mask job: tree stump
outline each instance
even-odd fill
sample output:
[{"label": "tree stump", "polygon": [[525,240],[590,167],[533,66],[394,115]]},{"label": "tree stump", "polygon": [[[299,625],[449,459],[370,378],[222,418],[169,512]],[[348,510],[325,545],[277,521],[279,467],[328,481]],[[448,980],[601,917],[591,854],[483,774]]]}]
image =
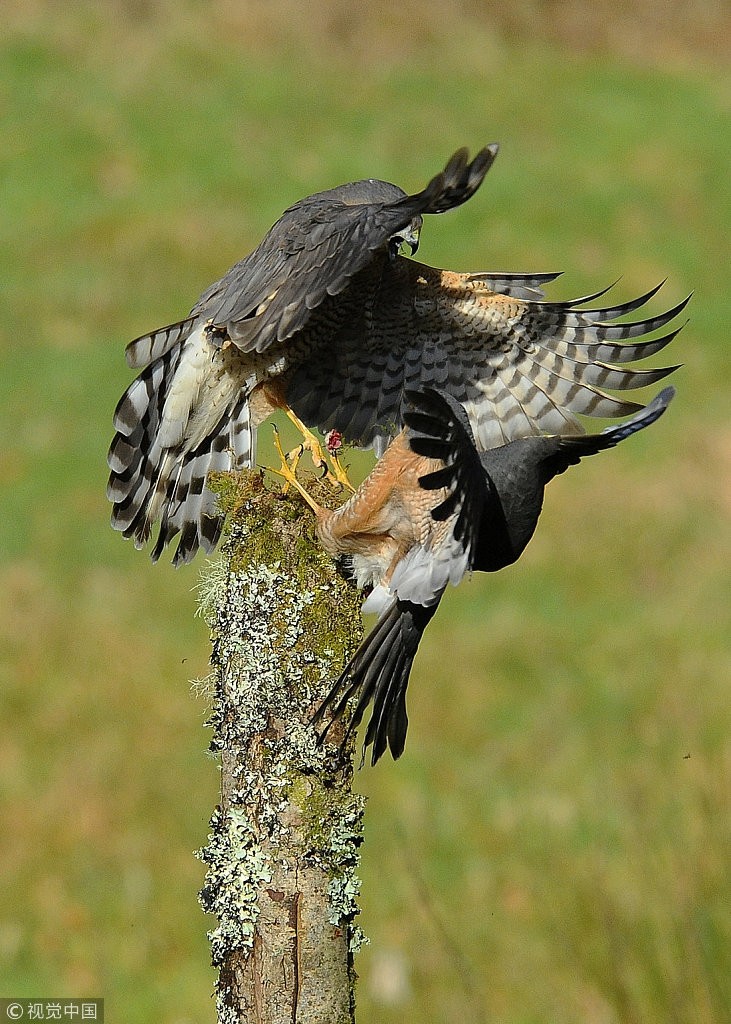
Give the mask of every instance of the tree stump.
[{"label": "tree stump", "polygon": [[267,490],[259,473],[221,474],[215,485],[229,524],[219,561],[210,564],[201,579],[201,606],[212,631],[213,737],[210,748],[221,757],[221,802],[212,815],[208,844],[198,854],[208,867],[200,902],[219,922],[209,933],[213,964],[219,971],[216,995],[219,1024],[349,1024],[355,1020],[353,955],[364,938],[357,924],[359,881],[356,874],[365,800],[352,792],[353,742],[340,752],[341,725],[333,729],[333,741],[319,748],[310,718],[361,639],[361,598],[315,541],[312,515],[300,498]]}]

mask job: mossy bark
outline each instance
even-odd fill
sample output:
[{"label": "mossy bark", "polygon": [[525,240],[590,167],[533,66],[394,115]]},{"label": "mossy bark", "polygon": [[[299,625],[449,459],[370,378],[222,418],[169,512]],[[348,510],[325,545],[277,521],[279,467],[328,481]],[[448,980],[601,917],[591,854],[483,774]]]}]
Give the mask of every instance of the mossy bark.
[{"label": "mossy bark", "polygon": [[200,903],[219,920],[210,933],[213,965],[218,968],[217,1005],[219,1024],[347,1024],[354,1021],[354,953],[364,937],[355,923],[359,882],[355,874],[362,835],[363,799],[352,793],[352,745],[343,752],[331,744],[319,748],[309,719],[361,638],[360,599],[315,541],[312,514],[298,497],[283,496],[266,489],[258,474],[243,474],[218,480],[219,497],[230,521],[220,561],[212,564],[201,581],[202,606],[212,630],[212,680],[215,690],[211,748],[221,757],[221,801],[213,815],[208,844],[199,854],[208,866]]}]

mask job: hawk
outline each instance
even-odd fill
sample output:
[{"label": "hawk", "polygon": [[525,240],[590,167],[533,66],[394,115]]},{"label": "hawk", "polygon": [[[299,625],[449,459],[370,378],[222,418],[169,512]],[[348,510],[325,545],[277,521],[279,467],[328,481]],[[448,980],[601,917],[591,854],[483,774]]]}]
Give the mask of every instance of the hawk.
[{"label": "hawk", "polygon": [[255,249],[204,292],[187,318],[138,338],[126,348],[128,364],[141,371],[119,400],[114,417],[115,434],[108,455],[112,525],[142,548],[159,521],[159,531],[151,553],[154,561],[177,536],[174,564],[190,561],[200,547],[210,553],[219,539],[223,521],[206,481],[212,471],[254,466],[256,426],[276,408],[284,408],[296,422],[325,431],[336,430],[349,441],[381,453],[403,425],[404,390],[422,385],[439,387],[464,405],[479,449],[486,449],[526,435],[547,432],[582,433],[576,414],[610,417],[631,414],[641,406],[611,396],[602,389],[629,390],[655,381],[675,367],[646,370],[617,367],[661,350],[677,334],[625,344],[663,327],[684,308],[686,300],[664,313],[628,324],[614,321],[644,305],[657,290],[615,306],[580,308],[605,293],[559,302],[545,302],[541,288],[558,274],[458,273],[432,268],[402,254],[404,246],[415,254],[424,215],[442,213],[466,202],[480,186],[498,151],[491,144],[471,159],[460,149],[422,191],[409,195],[393,183],[372,179],[349,183],[302,199],[286,210]]},{"label": "hawk", "polygon": [[368,706],[373,706],[362,750],[372,745],[371,764],[375,764],[388,747],[395,759],[403,752],[407,732],[406,691],[411,668],[423,632],[434,615],[447,585],[457,585],[468,571],[494,572],[518,560],[536,530],[547,483],[583,458],[612,447],[659,419],[676,393],[669,386],[633,418],[595,434],[531,436],[478,453],[470,422],[462,406],[446,393],[433,389],[406,392],[411,408],[404,413],[405,426],[355,493],[336,512],[319,507],[283,463],[282,472],[298,489],[316,514],[316,534],[327,552],[348,562],[358,585],[370,591],[362,610],[379,614],[375,625],[345,668],[314,717],[316,723],[331,714],[321,740],[354,696],[357,702],[343,742],[358,727]]}]

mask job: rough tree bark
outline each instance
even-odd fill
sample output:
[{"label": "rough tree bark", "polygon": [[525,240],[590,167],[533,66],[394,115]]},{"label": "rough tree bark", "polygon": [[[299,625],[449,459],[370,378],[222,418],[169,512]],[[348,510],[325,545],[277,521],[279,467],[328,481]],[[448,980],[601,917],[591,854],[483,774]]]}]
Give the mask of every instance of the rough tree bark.
[{"label": "rough tree bark", "polygon": [[221,802],[212,815],[209,841],[199,855],[208,866],[200,903],[219,922],[209,933],[213,963],[219,970],[216,997],[219,1024],[349,1024],[355,1020],[353,955],[364,938],[357,925],[359,881],[355,874],[362,835],[363,799],[351,793],[353,745],[342,756],[332,744],[317,748],[309,718],[361,638],[360,600],[314,540],[312,515],[300,499],[267,491],[258,475],[223,476],[216,485],[231,526],[219,558],[202,576],[201,606],[212,629],[213,736],[211,747],[221,759]]}]

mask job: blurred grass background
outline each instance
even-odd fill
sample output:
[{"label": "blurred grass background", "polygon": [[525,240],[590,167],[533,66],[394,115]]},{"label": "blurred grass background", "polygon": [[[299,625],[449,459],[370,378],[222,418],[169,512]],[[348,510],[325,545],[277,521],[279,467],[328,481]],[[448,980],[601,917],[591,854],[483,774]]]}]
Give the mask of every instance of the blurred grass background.
[{"label": "blurred grass background", "polygon": [[729,602],[731,428],[728,420],[731,112],[727,3],[515,3],[507,10],[487,4],[292,2],[75,3],[5,0],[0,62],[1,401],[0,658],[3,727],[0,736],[0,995],[104,995],[109,1021],[183,1023],[213,1020],[205,920],[195,900],[204,869],[194,858],[217,797],[217,769],[206,756],[205,700],[190,693],[189,681],[207,672],[208,639],[195,609],[196,570],[154,566],[110,530],[104,493],[111,412],[129,377],[122,350],[131,337],[185,314],[202,289],[254,245],[284,207],[304,194],[358,177],[379,176],[417,190],[458,146],[502,142],[498,162],[469,206],[426,224],[419,258],[452,269],[566,270],[549,294],[567,298],[623,277],[615,294],[626,299],[668,277],[657,311],[695,289],[690,323],[672,348],[678,397],[666,417],[648,433],[553,483],[537,536],[519,566],[452,591],[427,634],[411,680],[409,741],[403,760],[360,773],[356,784],[369,795],[361,922],[373,943],[359,955],[359,1022],[499,1022],[505,1024],[731,1021]]}]

